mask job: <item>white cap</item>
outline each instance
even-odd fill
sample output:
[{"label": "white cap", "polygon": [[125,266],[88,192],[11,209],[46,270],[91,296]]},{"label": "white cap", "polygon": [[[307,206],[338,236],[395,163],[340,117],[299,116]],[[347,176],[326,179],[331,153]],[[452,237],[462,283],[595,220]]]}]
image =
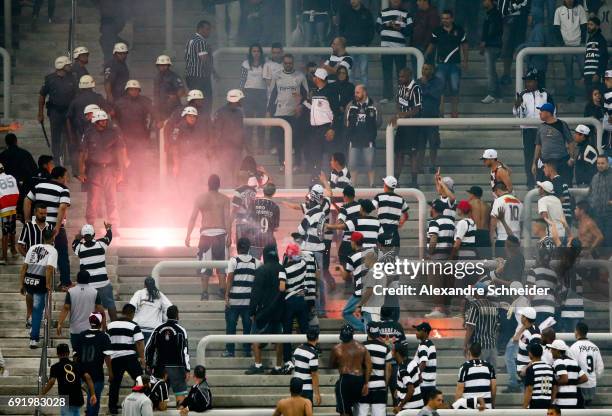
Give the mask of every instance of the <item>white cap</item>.
[{"label": "white cap", "polygon": [[73,52],[73,59],[75,59],[82,54],[89,54],[89,50],[86,47],[82,46],[78,46],[80,47],[76,47]]},{"label": "white cap", "polygon": [[252,176],[251,178],[250,176],[247,182],[247,185],[250,187],[256,187],[258,186],[258,182],[256,177]]},{"label": "white cap", "polygon": [[488,159],[497,159],[498,155],[496,150],[494,149],[486,149],[483,153],[481,157],[481,160]]},{"label": "white cap", "polygon": [[63,69],[66,65],[71,65],[71,60],[66,56],[60,56],[56,58],[54,63],[55,69],[59,70]]},{"label": "white cap", "polygon": [[240,89],[233,89],[228,91],[227,96],[226,98],[228,102],[233,103],[239,102],[239,101],[245,97],[243,93]]},{"label": "white cap", "polygon": [[91,318],[94,317],[98,320],[99,323],[102,323],[103,319],[102,314],[98,312],[91,312],[89,316],[90,322],[91,320]]},{"label": "white cap", "polygon": [[545,345],[550,349],[554,349],[560,351],[568,351],[568,347],[564,340],[558,339],[556,339],[550,344]]},{"label": "white cap", "polygon": [[101,110],[99,106],[95,104],[88,104],[84,109],[83,113],[84,115],[90,113],[96,112]]},{"label": "white cap", "polygon": [[454,186],[454,181],[451,177],[447,176],[446,176],[441,179],[444,184],[451,190],[453,190]]},{"label": "white cap", "polygon": [[605,72],[605,76],[603,77],[608,78],[612,78],[612,70],[606,70]]},{"label": "white cap", "polygon": [[535,320],[537,315],[536,310],[532,307],[524,307],[519,310],[519,313],[527,318],[531,320]]},{"label": "white cap", "polygon": [[321,68],[317,68],[314,74],[314,77],[324,80],[326,80],[328,76],[328,72],[325,69]]},{"label": "white cap", "polygon": [[142,374],[141,376],[137,376],[136,381],[136,386],[144,386],[143,380],[142,378]]},{"label": "white cap", "polygon": [[157,57],[156,61],[156,65],[172,65],[171,59],[169,56],[165,55],[161,55]]},{"label": "white cap", "polygon": [[187,100],[188,102],[195,99],[204,99],[204,95],[201,90],[195,89],[191,90],[190,90],[187,95]]},{"label": "white cap", "polygon": [[554,192],[554,188],[553,184],[549,181],[542,181],[544,182],[537,181],[536,183],[538,187],[541,187],[545,192],[550,194]]},{"label": "white cap", "polygon": [[387,176],[383,178],[383,183],[389,187],[392,188],[396,188],[397,186],[397,179],[393,176]]},{"label": "white cap", "polygon": [[580,124],[576,127],[575,132],[585,135],[589,135],[590,133],[590,128],[585,125],[581,124]]},{"label": "white cap", "polygon": [[181,117],[183,117],[187,115],[191,115],[198,116],[198,111],[195,107],[189,106],[188,106],[184,108],[181,114]]},{"label": "white cap", "polygon": [[323,186],[319,184],[312,185],[311,192],[319,194],[323,194],[324,190]]},{"label": "white cap", "polygon": [[130,88],[134,88],[141,89],[141,86],[138,80],[128,80],[126,83],[125,88],[126,90]]},{"label": "white cap", "polygon": [[83,75],[79,80],[79,88],[82,89],[90,88],[94,88],[96,84],[94,78],[90,75]]},{"label": "white cap", "polygon": [[100,110],[96,112],[93,115],[91,122],[94,123],[98,121],[107,120],[109,119],[108,115],[104,110]]},{"label": "white cap", "polygon": [[122,42],[118,42],[120,43],[116,43],[113,48],[113,54],[116,53],[126,53],[128,52],[128,48],[126,44]]},{"label": "white cap", "polygon": [[81,235],[83,236],[88,235],[92,235],[92,237],[95,233],[95,231],[93,225],[89,224],[84,224],[81,230]]}]

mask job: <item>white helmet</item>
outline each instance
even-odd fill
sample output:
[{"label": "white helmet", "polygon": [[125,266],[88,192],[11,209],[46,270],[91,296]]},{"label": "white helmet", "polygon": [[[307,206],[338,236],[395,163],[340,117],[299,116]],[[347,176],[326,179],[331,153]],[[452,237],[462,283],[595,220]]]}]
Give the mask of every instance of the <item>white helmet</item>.
[{"label": "white helmet", "polygon": [[118,42],[120,43],[116,43],[113,48],[113,54],[116,53],[126,53],[128,52],[128,48],[126,44],[122,42]]},{"label": "white helmet", "polygon": [[201,90],[195,89],[191,90],[190,90],[187,95],[187,100],[188,102],[192,100],[199,99],[204,99],[204,95]]},{"label": "white helmet", "polygon": [[91,235],[91,236],[95,235],[95,231],[93,225],[89,224],[84,224],[81,230],[81,235],[83,236],[87,235]]},{"label": "white helmet", "polygon": [[189,106],[188,106],[184,108],[181,114],[181,117],[183,117],[187,115],[191,115],[198,116],[198,111],[195,107]]},{"label": "white helmet", "polygon": [[79,81],[79,88],[81,89],[94,88],[95,86],[95,82],[94,78],[90,75],[82,75]]},{"label": "white helmet", "polygon": [[89,54],[89,50],[86,47],[82,46],[78,46],[80,47],[76,47],[73,52],[73,59],[79,58],[78,57],[82,54]]},{"label": "white helmet", "polygon": [[172,65],[171,59],[169,56],[165,55],[161,55],[157,57],[156,61],[156,65]]},{"label": "white helmet", "polygon": [[88,104],[84,109],[83,114],[85,115],[87,114],[96,112],[101,110],[99,106],[95,104]]},{"label": "white helmet", "polygon": [[233,89],[228,91],[227,96],[226,98],[228,102],[233,103],[239,102],[241,99],[245,98],[244,93],[239,89]]},{"label": "white helmet", "polygon": [[55,64],[55,69],[59,70],[64,69],[65,66],[70,65],[71,65],[71,63],[70,59],[66,56],[60,56],[56,58],[55,61],[54,66]]},{"label": "white helmet", "polygon": [[141,89],[141,86],[138,80],[128,80],[125,86],[126,91],[129,88],[136,88]]},{"label": "white helmet", "polygon": [[109,119],[109,117],[107,113],[103,110],[99,110],[95,112],[94,113],[91,122],[94,123],[98,121],[107,120]]}]

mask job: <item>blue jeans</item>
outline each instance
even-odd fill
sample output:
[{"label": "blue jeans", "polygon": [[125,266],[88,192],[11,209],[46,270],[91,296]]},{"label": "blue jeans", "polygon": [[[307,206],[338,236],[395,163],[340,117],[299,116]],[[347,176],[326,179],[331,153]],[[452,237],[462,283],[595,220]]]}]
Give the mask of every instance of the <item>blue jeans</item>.
[{"label": "blue jeans", "polygon": [[[229,306],[225,308],[226,330],[226,334],[231,335],[235,335],[239,317],[242,321],[243,331],[244,334],[251,334],[251,320],[249,314],[249,306]],[[233,354],[235,353],[235,344],[231,343],[228,343],[225,350]],[[246,343],[242,345],[246,355],[250,354],[251,350],[251,344]]]},{"label": "blue jeans", "polygon": [[574,62],[576,62],[578,69],[578,73],[582,75],[582,69],[584,65],[584,60],[583,56],[577,55],[563,55],[563,58],[562,58],[565,69],[565,90],[568,97],[574,97],[575,95],[574,65]]},{"label": "blue jeans", "polygon": [[445,86],[450,92],[450,96],[458,96],[460,87],[461,69],[459,64],[451,63],[439,63],[436,69],[435,75]]},{"label": "blue jeans", "polygon": [[315,47],[320,46],[328,46],[328,38],[329,15],[314,15],[312,22],[309,15],[303,14],[302,17],[302,24],[304,35],[305,46]]},{"label": "blue jeans", "polygon": [[517,372],[517,368],[515,360],[519,349],[518,342],[514,342],[511,338],[507,343],[505,353],[506,369],[508,373],[509,377],[509,381],[508,388],[515,388],[520,386],[518,380]]},{"label": "blue jeans", "polygon": [[326,284],[322,274],[323,274],[323,252],[313,252],[314,257],[317,264],[317,268],[320,272],[320,276],[317,282],[318,286],[318,295],[315,301],[315,306],[319,314],[324,314],[326,307]]},{"label": "blue jeans", "polygon": [[94,389],[97,400],[96,406],[90,406],[90,396],[89,389],[86,389],[87,393],[87,401],[86,416],[97,416],[99,412],[102,392],[105,384],[104,380],[94,381]]},{"label": "blue jeans", "polygon": [[40,329],[45,308],[46,304],[47,294],[46,292],[44,293],[33,293],[32,296],[33,300],[32,319],[32,325],[30,335],[31,340],[39,341],[40,335]]},{"label": "blue jeans", "polygon": [[366,85],[368,84],[368,55],[362,55],[358,54],[352,56],[353,60],[353,67],[352,82],[356,85],[359,83]]},{"label": "blue jeans", "polygon": [[367,329],[368,325],[373,322],[376,322],[380,321],[380,314],[378,315],[374,315],[371,313],[363,310],[362,314],[362,318],[363,324],[365,329]]},{"label": "blue jeans", "polygon": [[487,71],[488,87],[488,94],[494,97],[499,97],[500,92],[499,87],[496,65],[497,60],[501,57],[501,48],[497,47],[487,47],[485,50],[485,59]]},{"label": "blue jeans", "polygon": [[357,331],[365,332],[364,325],[362,321],[354,316],[353,313],[356,309],[357,306],[361,299],[362,298],[352,295],[347,302],[342,312],[342,315],[345,321],[346,321]]},{"label": "blue jeans", "polygon": [[81,407],[79,406],[62,406],[60,410],[60,415],[63,416],[80,416],[80,411]]}]

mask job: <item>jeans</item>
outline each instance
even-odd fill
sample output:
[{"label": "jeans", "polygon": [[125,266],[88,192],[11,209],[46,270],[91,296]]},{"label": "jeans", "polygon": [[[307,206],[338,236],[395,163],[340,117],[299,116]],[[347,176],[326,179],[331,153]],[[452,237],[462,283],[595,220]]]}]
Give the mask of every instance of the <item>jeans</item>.
[{"label": "jeans", "polygon": [[508,388],[514,388],[519,387],[517,372],[517,368],[515,360],[519,349],[518,342],[515,342],[511,339],[507,342],[505,354],[506,369],[509,375],[509,379]]},{"label": "jeans", "polygon": [[[229,306],[225,308],[226,330],[226,334],[231,335],[235,335],[239,317],[241,319],[243,328],[243,334],[251,334],[251,320],[249,314],[249,306]],[[235,350],[235,346],[232,342],[231,343],[226,344],[226,351],[234,354]],[[251,350],[251,344],[247,343],[242,345],[246,355],[250,354]]]},{"label": "jeans", "polygon": [[461,70],[459,64],[451,63],[439,63],[436,70],[435,75],[440,81],[450,92],[450,96],[458,96],[460,87]]},{"label": "jeans", "polygon": [[108,407],[110,411],[118,409],[118,405],[119,393],[124,373],[126,370],[135,383],[137,376],[143,375],[142,368],[136,355],[132,354],[127,356],[118,357],[111,360],[111,365],[113,374],[113,378],[109,387],[109,396]]},{"label": "jeans", "polygon": [[364,327],[365,328],[367,329],[368,325],[373,322],[380,322],[380,311],[377,313],[366,311],[362,311],[362,319]]},{"label": "jeans", "polygon": [[363,322],[359,319],[354,316],[353,313],[357,308],[357,306],[361,299],[362,298],[357,296],[353,295],[348,299],[342,312],[342,315],[345,321],[346,321],[357,331],[365,332],[365,328]]},{"label": "jeans", "polygon": [[316,308],[319,314],[324,314],[326,307],[326,285],[325,280],[322,275],[323,265],[323,252],[314,252],[313,255],[314,255],[318,270],[319,270],[321,275],[318,281],[318,295],[315,302]]},{"label": "jeans", "polygon": [[352,81],[356,86],[358,83],[366,85],[368,84],[368,55],[353,55],[353,74]]},{"label": "jeans", "polygon": [[584,64],[584,57],[577,55],[563,55],[562,59],[565,69],[565,90],[568,97],[575,97],[574,65],[574,60],[578,66],[579,75],[582,73],[582,68]]},{"label": "jeans", "polygon": [[40,337],[40,331],[43,315],[46,306],[47,292],[43,293],[32,293],[33,302],[32,317],[32,325],[30,333],[30,339],[35,341],[39,341]]},{"label": "jeans", "polygon": [[99,412],[102,393],[105,383],[103,378],[102,380],[94,381],[94,390],[97,398],[97,402],[95,406],[90,406],[90,396],[88,388],[87,390],[87,403],[86,416],[97,416]]},{"label": "jeans", "polygon": [[79,406],[62,406],[60,409],[60,415],[63,416],[80,416],[80,411],[81,407]]},{"label": "jeans", "polygon": [[497,60],[501,57],[501,48],[497,47],[487,47],[485,50],[485,59],[487,71],[488,85],[488,94],[494,97],[499,97],[500,93],[496,65]]},{"label": "jeans", "polygon": [[223,4],[215,4],[215,15],[217,22],[217,28],[218,44],[221,46],[234,46],[238,38],[238,34],[240,26],[241,6],[241,1],[228,1]]},{"label": "jeans", "polygon": [[103,213],[102,204],[104,203],[106,210],[106,219],[118,228],[119,222],[119,217],[116,198],[117,192],[117,178],[115,174],[115,168],[111,166],[105,168],[92,166],[88,170],[88,184],[86,210],[85,216],[86,220],[89,224],[95,224],[96,219]]},{"label": "jeans", "polygon": [[304,35],[305,46],[315,47],[320,46],[328,46],[327,38],[329,22],[329,15],[326,14],[322,15],[315,15],[311,21],[309,14],[302,14],[302,24]]},{"label": "jeans", "polygon": [[[283,333],[288,335],[292,333],[294,319],[297,320],[299,330],[301,334],[307,333],[309,321],[309,314],[306,302],[303,296],[294,295],[285,301],[285,308],[283,322]],[[290,343],[283,343],[283,358],[284,362],[291,361],[292,347]]]},{"label": "jeans", "polygon": [[536,139],[537,129],[533,128],[526,128],[522,130],[523,149],[524,157],[524,168],[527,179],[527,186],[529,190],[535,187],[535,179],[531,171],[531,168],[534,156],[535,150],[535,143]]},{"label": "jeans", "polygon": [[151,336],[153,331],[149,330],[142,329],[141,328],[144,339],[144,345],[146,346]]},{"label": "jeans", "polygon": [[[279,165],[284,166],[285,158],[285,151],[284,130],[279,127],[271,129],[273,145],[277,150],[277,154]],[[277,118],[283,119],[289,123],[292,129],[293,134],[299,130],[297,123],[297,118],[294,116],[278,116]],[[293,143],[293,147],[295,148],[295,143]],[[298,154],[298,150],[294,153]],[[296,162],[294,158],[294,166]]]},{"label": "jeans", "polygon": [[[405,67],[406,67],[406,55],[381,55],[382,66],[383,76],[383,98],[387,99],[392,100],[394,96],[393,87],[393,80],[399,75],[399,71]],[[395,72],[393,72],[393,66],[395,63]]]}]

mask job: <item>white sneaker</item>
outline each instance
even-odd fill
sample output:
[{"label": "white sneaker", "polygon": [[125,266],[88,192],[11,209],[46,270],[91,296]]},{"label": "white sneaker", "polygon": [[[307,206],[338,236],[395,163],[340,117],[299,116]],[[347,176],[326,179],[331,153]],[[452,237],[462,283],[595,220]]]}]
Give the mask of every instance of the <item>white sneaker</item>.
[{"label": "white sneaker", "polygon": [[385,98],[384,98],[380,100],[379,103],[380,104],[386,104],[390,102],[390,100]]},{"label": "white sneaker", "polygon": [[30,340],[30,341],[29,345],[30,349],[35,349],[39,348],[40,344],[39,342],[34,340]]},{"label": "white sneaker", "polygon": [[496,98],[490,95],[488,95],[483,99],[482,98],[481,103],[485,104],[489,104],[494,103],[498,100]]},{"label": "white sneaker", "polygon": [[447,315],[441,311],[436,309],[435,310],[431,310],[433,311],[429,313],[424,315],[425,318],[443,318],[447,317]]}]

